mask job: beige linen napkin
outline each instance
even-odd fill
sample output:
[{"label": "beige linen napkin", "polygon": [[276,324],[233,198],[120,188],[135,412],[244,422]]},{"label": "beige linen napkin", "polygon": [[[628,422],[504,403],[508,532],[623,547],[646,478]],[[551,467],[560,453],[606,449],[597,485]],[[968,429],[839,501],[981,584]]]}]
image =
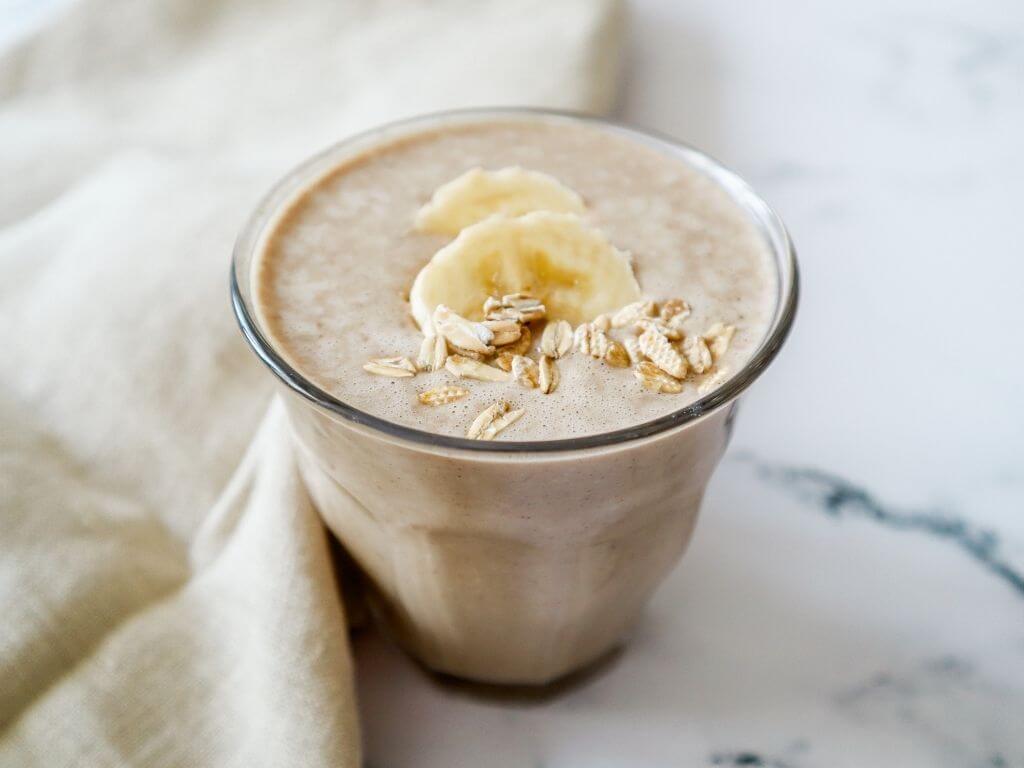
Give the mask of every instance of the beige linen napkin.
[{"label": "beige linen napkin", "polygon": [[526,103],[592,110],[608,108],[614,86],[619,14],[612,0],[276,2],[241,0],[77,0],[49,25],[0,57],[0,587],[0,764],[23,766],[350,766],[359,761],[357,719],[345,618],[323,530],[295,473],[281,406],[272,403],[273,380],[244,346],[229,310],[226,272],[233,239],[257,198],[289,165],[353,131],[403,115],[463,105]]}]

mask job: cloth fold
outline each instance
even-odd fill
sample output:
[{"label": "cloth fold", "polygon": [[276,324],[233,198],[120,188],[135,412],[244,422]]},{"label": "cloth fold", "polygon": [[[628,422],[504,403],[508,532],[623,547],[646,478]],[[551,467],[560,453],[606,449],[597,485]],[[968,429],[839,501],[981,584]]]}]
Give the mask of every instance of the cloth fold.
[{"label": "cloth fold", "polygon": [[470,105],[531,104],[600,112],[612,106],[622,11],[613,0],[287,2],[228,0],[76,0],[36,33],[0,54],[0,335],[5,357],[0,380],[0,765],[356,766],[359,762],[357,711],[343,606],[325,532],[295,472],[285,414],[272,400],[274,382],[241,341],[227,303],[226,278],[232,241],[252,206],[272,181],[305,156],[357,129],[419,112]]}]

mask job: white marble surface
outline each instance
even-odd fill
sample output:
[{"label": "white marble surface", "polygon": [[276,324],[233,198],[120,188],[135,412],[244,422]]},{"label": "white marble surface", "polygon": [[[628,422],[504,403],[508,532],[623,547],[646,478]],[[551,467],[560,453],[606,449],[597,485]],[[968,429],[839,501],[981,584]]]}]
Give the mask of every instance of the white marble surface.
[{"label": "white marble surface", "polygon": [[[626,651],[588,679],[544,700],[496,700],[435,682],[370,632],[355,639],[368,768],[659,768],[673,766],[765,766],[793,768],[852,766],[1024,767],[1024,412],[1018,397],[1024,378],[1019,315],[1024,284],[1024,5],[1017,0],[864,0],[854,3],[633,0],[631,50],[620,117],[671,134],[703,148],[747,177],[786,219],[800,251],[804,289],[797,327],[780,359],[745,399],[731,450],[711,485],[692,547],[653,602]],[[2,9],[28,25],[58,1],[4,0]],[[0,29],[0,42],[19,30]]]},{"label": "white marble surface", "polygon": [[992,0],[834,3],[641,0],[632,4],[632,48],[621,117],[694,142],[746,176],[786,219],[800,252],[805,287],[800,315],[787,349],[744,402],[732,448],[712,484],[690,552],[656,597],[626,652],[596,676],[546,701],[495,701],[436,684],[371,634],[355,641],[370,768],[485,766],[489,768],[595,768],[742,765],[806,768],[846,766],[1024,767],[1024,408],[1017,397],[1024,382],[1020,320],[1024,279],[1024,3]]}]

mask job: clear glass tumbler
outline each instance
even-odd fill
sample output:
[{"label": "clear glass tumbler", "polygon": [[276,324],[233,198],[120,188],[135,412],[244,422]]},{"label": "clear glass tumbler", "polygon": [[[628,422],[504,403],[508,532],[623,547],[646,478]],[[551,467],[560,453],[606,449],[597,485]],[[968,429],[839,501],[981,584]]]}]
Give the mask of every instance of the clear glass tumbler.
[{"label": "clear glass tumbler", "polygon": [[[265,197],[240,235],[235,251],[230,285],[234,311],[247,341],[281,383],[303,477],[322,517],[366,576],[369,602],[377,621],[403,648],[433,670],[490,683],[543,684],[590,664],[620,643],[655,588],[681,556],[690,540],[707,483],[726,447],[739,397],[774,359],[794,320],[799,279],[793,247],[780,219],[741,179],[702,153],[677,142],[595,118],[523,109],[463,111],[425,116],[380,128],[335,145],[290,173]],[[579,438],[536,442],[482,441],[433,434],[387,422],[336,399],[301,376],[266,339],[251,303],[251,264],[264,232],[286,203],[310,181],[346,157],[406,133],[455,123],[495,119],[533,119],[584,120],[685,160],[720,184],[739,204],[760,231],[778,266],[778,294],[773,322],[750,362],[719,388],[668,416],[618,431]]]}]

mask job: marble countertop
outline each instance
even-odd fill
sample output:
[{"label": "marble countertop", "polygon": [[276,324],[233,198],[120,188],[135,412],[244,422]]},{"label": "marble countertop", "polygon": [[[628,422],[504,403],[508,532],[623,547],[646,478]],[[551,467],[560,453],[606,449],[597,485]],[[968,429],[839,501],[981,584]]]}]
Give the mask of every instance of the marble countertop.
[{"label": "marble countertop", "polygon": [[[848,3],[633,0],[631,7],[631,44],[619,118],[679,137],[709,152],[745,177],[776,207],[790,228],[802,259],[803,297],[797,325],[781,357],[745,398],[730,450],[711,484],[690,551],[657,594],[626,650],[587,677],[544,698],[490,697],[431,679],[370,631],[355,637],[367,768],[657,768],[681,766],[1024,768],[1024,408],[1017,398],[1024,379],[1024,345],[1017,330],[1024,282],[1024,214],[1024,5],[1007,0],[864,0]],[[59,0],[15,4],[25,25]]]},{"label": "marble countertop", "polygon": [[800,253],[804,292],[796,328],[779,360],[745,398],[731,449],[712,483],[690,551],[656,596],[626,651],[593,675],[545,700],[497,700],[434,682],[370,633],[355,640],[369,768],[484,766],[491,768],[660,768],[664,766],[769,766],[776,768],[859,766],[1024,767],[1024,408],[1017,399],[1024,373],[1018,328],[1024,272],[1024,219],[1019,210],[1024,182],[1024,5],[993,0],[832,3],[641,0],[632,4],[631,51],[620,117],[679,137],[704,149],[741,173],[778,209],[790,228]]}]

